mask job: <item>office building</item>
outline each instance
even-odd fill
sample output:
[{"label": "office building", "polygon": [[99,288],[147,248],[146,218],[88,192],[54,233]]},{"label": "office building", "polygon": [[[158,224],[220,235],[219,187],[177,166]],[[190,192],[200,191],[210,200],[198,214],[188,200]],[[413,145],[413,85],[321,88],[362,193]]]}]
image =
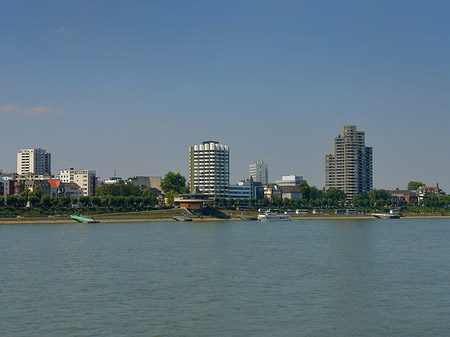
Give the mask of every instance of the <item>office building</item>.
[{"label": "office building", "polygon": [[249,165],[249,177],[251,177],[254,182],[259,182],[263,184],[267,184],[268,182],[268,164],[263,162],[264,161],[256,161],[256,162]]},{"label": "office building", "polygon": [[136,176],[128,178],[127,182],[139,187],[142,189],[149,188],[159,190],[161,193],[161,186],[162,178],[158,176]]},{"label": "office building", "polygon": [[75,183],[81,188],[83,192],[83,196],[91,196],[95,195],[96,180],[96,171],[92,170],[82,170],[71,168],[69,169],[61,170],[58,178],[60,179],[62,183]]},{"label": "office building", "polygon": [[281,180],[276,180],[276,182],[275,183],[280,186],[298,186],[299,184],[303,179],[303,177],[302,176],[290,175],[284,175]]},{"label": "office building", "polygon": [[259,182],[252,181],[249,179],[239,181],[236,185],[229,185],[229,199],[263,199],[264,196],[262,184]]},{"label": "office building", "polygon": [[39,149],[20,149],[17,155],[17,172],[19,175],[23,175],[31,173],[37,175],[51,175],[51,154],[47,153],[45,149],[37,148]]},{"label": "office building", "polygon": [[226,145],[222,145],[215,141],[206,141],[199,145],[190,146],[190,189],[193,190],[197,186],[200,192],[208,195],[213,198],[228,198],[229,176],[229,147]]},{"label": "office building", "polygon": [[355,125],[348,125],[342,127],[341,135],[334,139],[334,153],[326,156],[325,161],[325,189],[336,188],[342,190],[347,195],[347,200],[351,200],[355,194],[367,192],[372,190],[373,182],[372,148],[365,146],[365,133],[362,131],[357,131]]}]

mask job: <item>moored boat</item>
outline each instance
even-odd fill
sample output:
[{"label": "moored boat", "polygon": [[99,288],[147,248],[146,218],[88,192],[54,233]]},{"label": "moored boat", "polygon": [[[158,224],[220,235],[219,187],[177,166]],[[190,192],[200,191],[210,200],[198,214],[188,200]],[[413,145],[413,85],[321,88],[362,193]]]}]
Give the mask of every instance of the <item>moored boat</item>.
[{"label": "moored boat", "polygon": [[377,218],[388,219],[400,219],[399,209],[391,209],[389,213],[372,213],[371,215]]},{"label": "moored boat", "polygon": [[92,218],[83,217],[74,215],[71,215],[71,218],[76,221],[80,223],[99,223],[99,221]]},{"label": "moored boat", "polygon": [[192,221],[192,218],[187,217],[187,215],[184,215],[180,216],[173,216],[172,218],[177,221]]},{"label": "moored boat", "polygon": [[372,213],[371,215],[377,218],[386,219],[400,219],[400,215],[399,214],[383,213]]},{"label": "moored boat", "polygon": [[289,215],[271,214],[265,213],[267,214],[259,214],[258,217],[258,221],[262,221],[266,222],[271,221],[288,221],[292,220],[290,216]]}]

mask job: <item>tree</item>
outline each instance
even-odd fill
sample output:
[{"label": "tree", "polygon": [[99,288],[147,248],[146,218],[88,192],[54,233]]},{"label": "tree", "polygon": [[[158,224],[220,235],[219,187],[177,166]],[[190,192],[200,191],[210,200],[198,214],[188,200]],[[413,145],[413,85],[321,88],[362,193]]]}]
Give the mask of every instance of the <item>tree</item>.
[{"label": "tree", "polygon": [[8,206],[12,206],[13,207],[17,205],[18,201],[18,199],[16,195],[8,195],[7,198],[7,204]]},{"label": "tree", "polygon": [[425,186],[425,184],[421,182],[417,181],[410,181],[407,186],[408,190],[416,190],[421,187],[424,186]]},{"label": "tree", "polygon": [[120,188],[119,184],[105,184],[96,188],[96,195],[99,196],[105,196],[109,195],[116,196],[120,195]]},{"label": "tree", "polygon": [[149,188],[145,188],[142,192],[141,196],[143,197],[146,196],[154,196],[154,192]]},{"label": "tree", "polygon": [[172,172],[168,172],[165,176],[163,180],[161,182],[161,186],[162,190],[166,193],[171,192],[178,193],[182,193],[184,190],[186,184],[186,180],[184,176],[183,176],[179,173],[176,174]]},{"label": "tree", "polygon": [[125,197],[121,196],[117,196],[119,197],[116,197],[116,205],[119,207],[124,207],[125,205]]},{"label": "tree", "polygon": [[142,197],[142,202],[144,206],[154,206],[158,202],[156,197],[152,194],[150,195],[146,195]]},{"label": "tree", "polygon": [[310,195],[311,189],[306,180],[304,180],[300,182],[298,186],[299,189],[302,194],[302,198],[305,199],[310,199]]},{"label": "tree", "polygon": [[100,207],[101,206],[101,202],[100,197],[96,196],[92,196],[94,197],[91,197],[91,201],[92,205],[96,207]]},{"label": "tree", "polygon": [[129,207],[133,207],[135,203],[135,197],[133,196],[127,196],[126,198],[125,196],[125,201],[124,201],[126,206]]},{"label": "tree", "polygon": [[62,196],[60,199],[60,201],[63,207],[68,207],[70,205],[71,201],[69,196]]},{"label": "tree", "polygon": [[141,206],[142,204],[142,202],[143,200],[141,196],[137,196],[135,197],[134,198],[135,203],[137,206]]},{"label": "tree", "polygon": [[79,202],[83,204],[84,207],[88,207],[90,203],[90,197],[88,196],[83,196],[79,198]]},{"label": "tree", "polygon": [[343,204],[345,203],[346,195],[342,190],[335,188],[329,188],[325,194],[325,198],[328,199],[328,204],[332,206],[336,206],[340,204],[339,203]]},{"label": "tree", "polygon": [[117,206],[117,197],[115,197],[111,195],[109,195],[107,201],[108,199],[108,204],[110,207],[114,207]]},{"label": "tree", "polygon": [[41,200],[41,204],[42,206],[47,208],[51,206],[51,197],[49,195],[45,195],[43,196],[42,196]]},{"label": "tree", "polygon": [[33,194],[31,195],[30,195],[28,199],[30,203],[31,207],[38,206],[40,202],[41,199],[35,195]]},{"label": "tree", "polygon": [[25,187],[24,191],[21,193],[20,193],[19,197],[22,197],[26,199],[26,201],[28,201],[28,197],[30,192],[28,187]]},{"label": "tree", "polygon": [[142,190],[137,186],[133,185],[130,181],[125,184],[105,184],[96,188],[96,195],[99,196],[105,196],[109,195],[116,196],[128,196],[132,195],[137,196],[142,194]]},{"label": "tree", "polygon": [[310,199],[316,200],[319,199],[323,199],[324,195],[323,191],[318,189],[317,187],[313,186],[311,187],[310,188]]},{"label": "tree", "polygon": [[51,206],[54,207],[58,207],[60,203],[59,199],[56,197],[51,197]]},{"label": "tree", "polygon": [[25,207],[27,204],[28,200],[28,196],[24,196],[21,194],[18,199],[18,201],[17,206],[21,207]]},{"label": "tree", "polygon": [[387,191],[383,189],[382,189],[377,190],[375,189],[368,192],[367,193],[370,202],[370,206],[375,206],[379,207],[381,206],[390,205],[392,201],[392,197],[391,194]]},{"label": "tree", "polygon": [[37,187],[34,187],[32,194],[32,195],[37,197],[38,199],[39,197],[39,201],[42,197],[42,191],[40,187],[39,186],[35,186]]},{"label": "tree", "polygon": [[142,194],[142,190],[137,186],[134,185],[130,182],[128,182],[128,183],[120,185],[120,195],[123,196],[138,196]]}]

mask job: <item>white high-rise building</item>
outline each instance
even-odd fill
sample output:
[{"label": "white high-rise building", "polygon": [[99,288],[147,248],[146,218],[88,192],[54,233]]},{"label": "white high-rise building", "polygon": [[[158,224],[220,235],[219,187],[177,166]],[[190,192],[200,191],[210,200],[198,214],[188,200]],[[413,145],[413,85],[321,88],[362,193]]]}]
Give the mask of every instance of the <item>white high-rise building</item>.
[{"label": "white high-rise building", "polygon": [[74,183],[78,185],[82,190],[84,196],[92,196],[95,194],[96,180],[96,171],[92,170],[82,170],[70,168],[70,169],[61,170],[58,178],[64,183]]},{"label": "white high-rise building", "polygon": [[51,175],[51,154],[47,153],[45,149],[37,148],[39,149],[20,149],[17,155],[17,173],[20,175],[31,173],[37,175]]},{"label": "white high-rise building", "polygon": [[199,145],[190,146],[190,189],[193,190],[195,186],[203,193],[207,194],[215,198],[228,198],[229,176],[229,147],[226,145],[222,145],[215,141],[206,141]]},{"label": "white high-rise building", "polygon": [[256,162],[249,165],[249,177],[251,177],[252,178],[254,182],[259,182],[263,184],[267,184],[268,182],[268,164],[263,162],[264,161],[256,161]]}]

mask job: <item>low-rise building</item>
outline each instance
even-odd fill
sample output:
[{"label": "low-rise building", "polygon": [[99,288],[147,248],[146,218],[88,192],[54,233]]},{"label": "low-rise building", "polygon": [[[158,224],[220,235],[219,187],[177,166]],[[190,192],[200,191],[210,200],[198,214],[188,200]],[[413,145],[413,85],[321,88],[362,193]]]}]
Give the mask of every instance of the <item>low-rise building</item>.
[{"label": "low-rise building", "polygon": [[128,182],[143,189],[147,188],[160,190],[159,191],[160,194],[161,192],[161,184],[162,178],[158,176],[136,176],[128,178],[127,182]]},{"label": "low-rise building", "polygon": [[73,197],[78,198],[83,196],[84,195],[83,191],[81,187],[74,183],[61,183],[62,188],[64,192],[64,196]]},{"label": "low-rise building", "polygon": [[13,179],[19,181],[27,181],[34,180],[38,181],[50,179],[54,179],[55,177],[51,175],[44,175],[40,174],[40,175],[29,173],[25,173],[27,174],[20,174],[22,175],[15,174],[11,174],[11,179]]},{"label": "low-rise building", "polygon": [[406,190],[390,190],[392,191],[387,191],[391,194],[392,198],[392,202],[397,205],[400,201],[404,201],[408,204],[417,204],[418,202],[418,196],[416,191]]},{"label": "low-rise building", "polygon": [[[24,187],[28,189],[30,192],[34,192],[38,187],[41,191],[43,195],[50,195],[51,191],[50,183],[46,180],[27,180],[25,181],[24,182]],[[15,194],[19,194],[21,193],[17,193]]]},{"label": "low-rise building", "polygon": [[9,195],[15,194],[14,193],[15,189],[15,185],[16,181],[15,180],[7,179],[3,179],[3,195],[6,201],[6,197]]},{"label": "low-rise building", "polygon": [[121,178],[123,177],[119,177],[113,176],[115,177],[110,177],[103,182],[103,184],[123,184],[125,183],[123,179]]},{"label": "low-rise building", "polygon": [[179,204],[180,208],[182,208],[192,210],[202,210],[207,202],[211,200],[211,197],[207,194],[201,193],[199,189],[196,186],[191,193],[185,194],[181,194],[173,199],[176,204]]},{"label": "low-rise building", "polygon": [[249,184],[245,184],[240,185],[239,184],[235,185],[230,185],[228,189],[229,194],[228,199],[239,199],[243,200],[245,199],[249,200],[251,197],[251,188]]},{"label": "low-rise building", "polygon": [[284,200],[285,198],[294,200],[298,199],[302,199],[302,194],[298,186],[280,186],[281,192],[281,196]]},{"label": "low-rise building", "polygon": [[64,183],[75,183],[80,186],[83,192],[83,196],[95,196],[95,190],[97,181],[96,176],[96,171],[92,170],[79,169],[69,168],[71,169],[60,170],[60,175],[56,178],[58,178]]},{"label": "low-rise building", "polygon": [[420,187],[417,191],[418,200],[421,201],[423,200],[426,195],[434,195],[438,197],[439,199],[443,194],[443,193],[442,189],[439,188],[439,184],[438,184],[434,187],[424,186]]},{"label": "low-rise building", "polygon": [[266,198],[270,201],[268,202],[273,202],[275,196],[276,197],[282,198],[282,193],[280,188],[279,185],[271,183],[268,184],[264,184],[263,186],[264,192],[264,198]]},{"label": "low-rise building", "polygon": [[58,179],[47,179],[47,180],[50,185],[50,196],[53,197],[60,197],[64,195],[64,189],[60,180]]},{"label": "low-rise building", "polygon": [[279,186],[298,186],[301,181],[303,181],[303,177],[302,176],[290,175],[284,175],[281,180],[276,180],[275,183]]},{"label": "low-rise building", "polygon": [[264,199],[264,194],[262,185],[260,182],[256,182],[251,179],[240,180],[236,185],[229,185],[229,195],[228,199]]}]

